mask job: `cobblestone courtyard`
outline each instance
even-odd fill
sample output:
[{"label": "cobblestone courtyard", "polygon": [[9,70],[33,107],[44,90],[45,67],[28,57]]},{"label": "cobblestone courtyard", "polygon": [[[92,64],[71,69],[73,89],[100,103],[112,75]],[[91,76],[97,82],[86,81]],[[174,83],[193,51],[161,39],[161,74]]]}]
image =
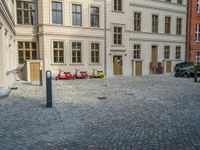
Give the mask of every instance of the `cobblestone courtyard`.
[{"label": "cobblestone courtyard", "polygon": [[54,103],[52,108],[45,108],[45,88],[23,82],[16,83],[17,90],[13,90],[8,98],[0,99],[0,150],[23,150],[28,149],[41,150],[45,149],[49,150],[76,149],[100,149],[104,150],[111,149],[127,150],[142,149],[154,150],[161,149],[186,149],[190,150],[195,149],[200,149],[200,84],[194,83],[192,79],[186,79],[176,78],[166,75],[160,76],[128,77],[118,77],[99,79],[57,81],[53,81],[53,96]]}]

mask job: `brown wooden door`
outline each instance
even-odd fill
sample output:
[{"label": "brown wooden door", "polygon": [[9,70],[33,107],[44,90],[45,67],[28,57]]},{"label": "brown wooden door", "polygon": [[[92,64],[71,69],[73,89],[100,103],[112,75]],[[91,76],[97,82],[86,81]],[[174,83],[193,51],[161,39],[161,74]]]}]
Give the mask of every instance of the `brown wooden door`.
[{"label": "brown wooden door", "polygon": [[172,62],[170,61],[166,61],[166,73],[171,73],[172,71]]},{"label": "brown wooden door", "polygon": [[40,63],[36,63],[32,62],[30,64],[30,77],[31,81],[38,81],[39,79],[39,75]]},{"label": "brown wooden door", "polygon": [[136,76],[141,76],[142,74],[142,61],[136,61],[136,65],[135,63],[136,68],[135,73],[136,71]]},{"label": "brown wooden door", "polygon": [[122,75],[122,56],[113,56],[113,69],[114,75]]}]

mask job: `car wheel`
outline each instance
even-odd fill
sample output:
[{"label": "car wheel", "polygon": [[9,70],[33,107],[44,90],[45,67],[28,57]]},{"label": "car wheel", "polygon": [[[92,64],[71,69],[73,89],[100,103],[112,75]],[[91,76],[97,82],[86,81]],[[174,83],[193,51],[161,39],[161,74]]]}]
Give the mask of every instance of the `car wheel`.
[{"label": "car wheel", "polygon": [[189,73],[185,73],[183,76],[187,78],[191,78],[190,77]]}]

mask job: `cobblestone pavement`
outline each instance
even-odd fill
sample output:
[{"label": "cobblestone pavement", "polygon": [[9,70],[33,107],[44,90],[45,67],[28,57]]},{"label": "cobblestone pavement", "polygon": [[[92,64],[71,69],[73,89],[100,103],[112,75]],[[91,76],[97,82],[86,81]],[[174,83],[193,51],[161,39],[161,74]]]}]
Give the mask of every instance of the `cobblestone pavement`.
[{"label": "cobblestone pavement", "polygon": [[200,83],[194,83],[192,79],[185,79],[177,78],[167,75],[157,76],[131,77],[117,77],[101,79],[75,80],[53,81],[53,95],[54,105],[52,109],[45,107],[45,88],[23,82],[16,83],[17,90],[13,90],[8,98],[4,99],[0,99],[0,150],[24,150],[28,149],[39,150],[60,150],[64,149],[69,150],[77,149],[102,150],[112,149],[121,150],[144,150],[165,150],[178,149],[182,150],[186,149],[191,150],[196,149],[200,149]]}]

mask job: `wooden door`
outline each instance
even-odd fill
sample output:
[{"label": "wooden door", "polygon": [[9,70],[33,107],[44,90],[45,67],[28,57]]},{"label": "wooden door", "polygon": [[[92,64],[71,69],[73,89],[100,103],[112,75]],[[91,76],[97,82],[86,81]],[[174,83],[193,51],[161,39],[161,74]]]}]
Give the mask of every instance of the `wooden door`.
[{"label": "wooden door", "polygon": [[112,74],[117,75],[122,75],[122,56],[113,56],[113,71],[114,73]]},{"label": "wooden door", "polygon": [[136,65],[135,63],[136,68],[135,72],[136,74],[134,75],[139,76],[143,75],[142,74],[142,61],[136,61]]},{"label": "wooden door", "polygon": [[172,71],[172,62],[170,61],[166,61],[166,73],[171,73]]},{"label": "wooden door", "polygon": [[40,63],[36,63],[32,62],[30,64],[30,77],[31,81],[39,81],[39,75]]}]

